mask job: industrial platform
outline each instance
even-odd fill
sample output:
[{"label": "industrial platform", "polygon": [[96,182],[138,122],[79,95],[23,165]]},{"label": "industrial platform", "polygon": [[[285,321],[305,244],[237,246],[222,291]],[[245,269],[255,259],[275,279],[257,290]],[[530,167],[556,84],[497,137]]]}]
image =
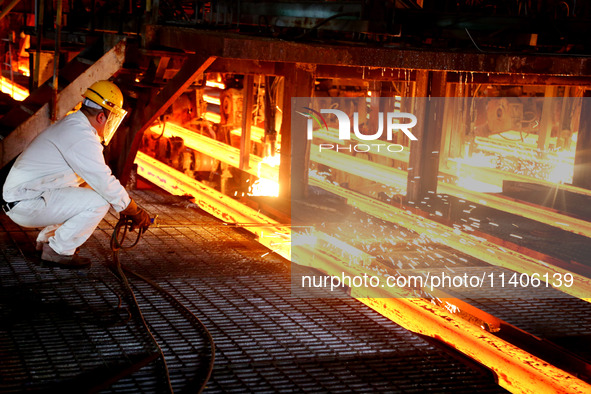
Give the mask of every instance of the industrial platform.
[{"label": "industrial platform", "polygon": [[[408,331],[351,298],[297,298],[290,294],[290,263],[257,243],[247,231],[228,226],[196,208],[185,199],[154,191],[133,191],[134,198],[153,215],[158,214],[159,226],[149,229],[136,248],[119,256],[123,265],[157,282],[174,297],[165,297],[148,284],[134,277],[130,281],[146,321],[164,354],[174,392],[196,392],[203,382],[212,354],[203,330],[192,317],[175,306],[174,299],[178,300],[203,322],[215,340],[216,348],[213,372],[204,392],[504,392],[488,370],[446,346]],[[142,324],[129,306],[129,295],[122,284],[107,268],[112,259],[109,240],[118,215],[110,212],[80,253],[93,259],[92,268],[85,270],[67,270],[42,266],[34,249],[36,231],[20,229],[4,215],[0,216],[2,249],[0,269],[0,392],[167,392],[166,373],[157,348]]]}]

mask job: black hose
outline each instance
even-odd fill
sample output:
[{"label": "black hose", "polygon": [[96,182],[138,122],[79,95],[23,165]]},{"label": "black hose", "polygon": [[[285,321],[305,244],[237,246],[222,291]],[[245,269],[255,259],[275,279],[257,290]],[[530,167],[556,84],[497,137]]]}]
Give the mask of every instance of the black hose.
[{"label": "black hose", "polygon": [[124,245],[130,226],[134,223],[126,216],[122,214],[115,227],[110,242],[110,246],[112,251],[113,263],[109,268],[114,275],[118,277],[125,286],[131,296],[131,300],[132,308],[137,314],[157,349],[164,365],[168,388],[169,393],[173,393],[169,372],[163,352],[144,318],[133,291],[127,278],[126,273],[135,277],[147,283],[160,293],[178,310],[185,316],[201,327],[206,336],[210,346],[211,351],[211,355],[206,375],[200,386],[195,389],[200,394],[204,389],[212,374],[215,360],[215,343],[211,334],[204,324],[189,310],[170,293],[155,282],[129,269],[122,266],[119,260],[119,251],[131,249],[136,246],[146,229],[138,229],[137,236],[133,243],[128,246]]}]

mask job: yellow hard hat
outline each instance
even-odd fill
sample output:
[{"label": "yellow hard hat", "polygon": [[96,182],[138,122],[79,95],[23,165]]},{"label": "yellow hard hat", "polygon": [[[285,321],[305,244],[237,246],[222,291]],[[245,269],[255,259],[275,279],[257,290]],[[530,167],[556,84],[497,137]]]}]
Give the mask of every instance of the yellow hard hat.
[{"label": "yellow hard hat", "polygon": [[111,111],[115,108],[121,109],[123,105],[123,95],[120,89],[113,83],[107,80],[97,81],[90,86],[83,95],[83,97],[87,98],[95,103],[108,110]]},{"label": "yellow hard hat", "polygon": [[101,107],[110,111],[101,137],[104,145],[108,145],[118,127],[127,113],[122,107],[123,105],[123,95],[120,89],[113,83],[106,80],[96,82],[89,87],[82,96]]}]

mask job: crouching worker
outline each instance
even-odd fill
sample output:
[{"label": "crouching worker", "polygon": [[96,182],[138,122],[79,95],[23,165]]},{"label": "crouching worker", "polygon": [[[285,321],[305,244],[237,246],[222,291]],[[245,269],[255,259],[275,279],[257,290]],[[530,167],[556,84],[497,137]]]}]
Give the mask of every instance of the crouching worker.
[{"label": "crouching worker", "polygon": [[119,213],[130,217],[136,227],[147,229],[150,223],[149,215],[132,200],[125,189],[112,174],[103,157],[103,145],[107,145],[126,113],[122,108],[123,96],[119,88],[108,80],[94,83],[83,95],[84,99],[80,110],[67,116],[39,134],[18,158],[11,169],[4,185],[3,192],[4,203],[2,208],[15,223],[23,227],[44,227],[37,237],[37,250],[42,252],[41,259],[64,267],[75,268],[89,265],[91,260],[77,255],[77,250],[91,235],[111,206]]}]

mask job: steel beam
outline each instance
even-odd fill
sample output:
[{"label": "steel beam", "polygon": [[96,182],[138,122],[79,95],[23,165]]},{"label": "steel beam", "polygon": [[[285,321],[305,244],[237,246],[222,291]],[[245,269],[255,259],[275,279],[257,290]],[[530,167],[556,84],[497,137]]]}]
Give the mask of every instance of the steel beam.
[{"label": "steel beam", "polygon": [[579,124],[579,131],[576,146],[573,180],[573,185],[582,188],[591,189],[591,90],[585,90],[583,99]]},{"label": "steel beam", "polygon": [[306,135],[302,131],[306,129],[306,124],[304,118],[300,116],[294,119],[292,117],[294,110],[292,98],[299,97],[312,97],[314,89],[313,69],[308,65],[296,64],[285,64],[283,70],[285,78],[283,97],[283,108],[281,128],[281,159],[279,172],[280,186],[280,198],[300,198],[305,195],[307,184],[307,168],[308,156]]},{"label": "steel beam", "polygon": [[254,101],[253,97],[254,91],[254,75],[246,75],[244,79],[243,98],[243,106],[241,130],[240,141],[240,153],[239,168],[242,170],[247,170],[250,165],[251,137],[251,130]]},{"label": "steel beam", "polygon": [[446,52],[439,50],[423,50],[361,46],[357,47],[291,42],[270,38],[265,38],[171,26],[146,25],[145,41],[147,47],[164,46],[190,52],[198,52],[225,58],[283,62],[304,63],[323,65],[357,66],[450,71],[462,71],[486,73],[506,73],[537,74],[563,76],[591,76],[591,57],[560,57],[540,55],[492,53],[468,53]]},{"label": "steel beam", "polygon": [[[58,119],[63,117],[69,111],[81,100],[81,96],[88,86],[98,80],[108,79],[122,67],[125,56],[125,41],[121,41],[91,66],[60,92],[57,101],[56,115]],[[17,127],[0,142],[0,167],[3,167],[22,152],[29,144],[33,139],[50,125],[50,103],[46,103],[31,116]]]},{"label": "steel beam", "polygon": [[209,72],[231,73],[245,75],[251,74],[264,75],[273,75],[275,76],[280,75],[276,69],[276,63],[272,62],[265,62],[253,60],[231,59],[225,59],[219,58],[206,70]]},{"label": "steel beam", "polygon": [[[240,167],[240,149],[234,147],[222,142],[189,130],[168,121],[163,128],[162,125],[156,126],[152,126],[150,130],[167,138],[175,137],[179,137],[183,139],[185,146],[198,152],[236,168]],[[263,162],[263,159],[255,155],[250,155],[248,165],[244,167],[244,171],[259,178],[270,180],[275,182],[279,182],[278,175],[278,167],[272,166]]]},{"label": "steel beam", "polygon": [[418,203],[422,198],[427,197],[429,193],[435,194],[437,190],[439,167],[439,153],[442,140],[444,103],[440,100],[431,101],[431,97],[445,97],[446,81],[446,73],[421,70],[417,72],[417,84],[416,101],[414,112],[419,121],[413,132],[418,140],[410,142],[410,151],[408,173],[407,200],[412,203]]},{"label": "steel beam", "polygon": [[482,84],[505,85],[511,86],[515,85],[522,86],[528,86],[532,85],[537,86],[557,85],[562,86],[591,86],[591,76],[570,75],[560,76],[549,76],[541,74],[529,74],[513,73],[509,74],[491,73],[480,73],[476,72],[466,75],[466,72],[452,72],[448,74],[448,83],[473,84]]},{"label": "steel beam", "polygon": [[127,184],[134,160],[142,139],[143,133],[186,89],[190,84],[212,64],[216,58],[205,54],[199,53],[190,56],[186,59],[181,68],[170,82],[156,95],[144,94],[144,99],[147,104],[140,106],[133,111],[130,129],[126,135],[117,163],[117,168],[113,171],[123,184]]}]

